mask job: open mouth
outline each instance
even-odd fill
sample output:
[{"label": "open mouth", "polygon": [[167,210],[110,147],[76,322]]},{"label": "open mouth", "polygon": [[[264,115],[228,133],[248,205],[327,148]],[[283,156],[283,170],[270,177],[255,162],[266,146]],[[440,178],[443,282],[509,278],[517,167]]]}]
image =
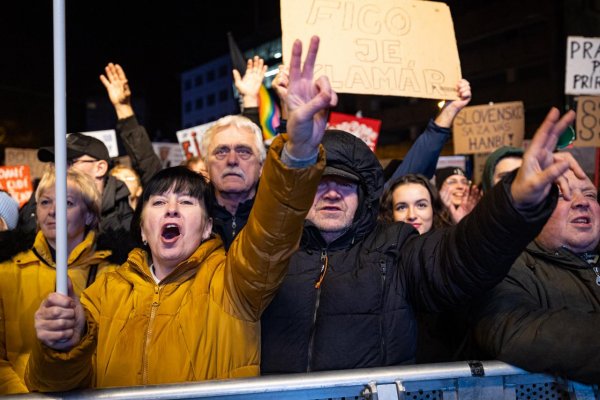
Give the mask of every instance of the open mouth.
[{"label": "open mouth", "polygon": [[580,216],[582,217],[578,217],[572,220],[571,219],[571,223],[580,224],[589,224],[591,223],[591,219],[590,217]]},{"label": "open mouth", "polygon": [[161,235],[164,239],[168,240],[172,240],[180,235],[180,230],[178,226],[174,224],[168,224],[163,227],[161,234]]}]

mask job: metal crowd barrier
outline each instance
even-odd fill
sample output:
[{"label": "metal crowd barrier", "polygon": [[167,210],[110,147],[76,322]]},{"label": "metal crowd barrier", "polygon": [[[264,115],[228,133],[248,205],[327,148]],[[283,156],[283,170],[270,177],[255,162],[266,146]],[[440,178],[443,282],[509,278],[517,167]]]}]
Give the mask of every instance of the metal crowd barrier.
[{"label": "metal crowd barrier", "polygon": [[242,379],[103,389],[44,394],[38,393],[6,397],[18,399],[226,399],[274,399],[347,400],[351,399],[394,400],[406,399],[417,400],[485,400],[489,399],[550,400],[587,400],[598,399],[598,387],[585,385],[544,374],[533,374],[499,361],[461,362],[336,371],[318,372],[307,374],[276,375]]}]

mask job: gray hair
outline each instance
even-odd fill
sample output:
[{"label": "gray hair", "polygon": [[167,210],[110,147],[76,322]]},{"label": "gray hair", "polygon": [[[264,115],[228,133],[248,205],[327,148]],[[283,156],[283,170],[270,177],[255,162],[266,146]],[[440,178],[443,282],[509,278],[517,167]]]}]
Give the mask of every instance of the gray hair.
[{"label": "gray hair", "polygon": [[263,141],[263,137],[261,129],[256,124],[246,117],[238,115],[228,115],[217,120],[203,135],[201,143],[201,152],[206,163],[209,157],[208,150],[215,135],[219,132],[231,126],[235,127],[241,130],[245,130],[255,135],[255,145],[258,152],[258,157],[261,164],[263,163],[266,157],[266,149]]}]

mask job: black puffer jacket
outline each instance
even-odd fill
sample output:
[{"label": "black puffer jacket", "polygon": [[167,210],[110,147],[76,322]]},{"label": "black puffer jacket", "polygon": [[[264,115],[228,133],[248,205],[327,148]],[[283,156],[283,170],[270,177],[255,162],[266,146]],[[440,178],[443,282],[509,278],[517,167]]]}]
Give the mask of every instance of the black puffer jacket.
[{"label": "black puffer jacket", "polygon": [[[277,295],[262,317],[262,373],[280,373],[372,367],[414,362],[416,338],[416,324],[413,309],[440,311],[462,304],[500,281],[520,252],[542,227],[556,200],[555,190],[548,201],[523,215],[517,212],[510,203],[509,182],[497,186],[464,221],[454,227],[419,236],[411,226],[405,224],[377,225],[376,216],[383,183],[381,166],[371,151],[363,142],[344,132],[330,130],[323,139],[328,165],[352,171],[360,176],[359,206],[352,225],[346,233],[327,245],[314,225],[306,224],[300,249],[291,259],[288,273]],[[314,286],[327,263],[323,284],[318,289]]]},{"label": "black puffer jacket", "polygon": [[600,327],[600,265],[597,258],[586,262],[579,256],[565,249],[550,251],[532,242],[516,261],[506,278],[491,291],[485,294],[472,314],[475,325],[474,338],[485,352],[481,357],[493,357],[531,371],[557,373],[575,380],[596,384],[600,383],[600,343],[597,338]]}]

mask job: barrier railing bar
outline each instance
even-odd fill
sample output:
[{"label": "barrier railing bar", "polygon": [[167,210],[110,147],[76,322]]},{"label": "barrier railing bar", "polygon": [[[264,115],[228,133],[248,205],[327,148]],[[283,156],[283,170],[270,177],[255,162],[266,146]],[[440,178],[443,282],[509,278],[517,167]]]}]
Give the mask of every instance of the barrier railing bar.
[{"label": "barrier railing bar", "polygon": [[[280,397],[292,398],[294,392],[303,391],[317,393],[335,393],[337,388],[344,392],[354,389],[357,396],[370,381],[379,384],[394,384],[399,381],[404,382],[463,378],[472,377],[471,367],[465,362],[431,364],[335,371],[315,372],[308,374],[295,374],[267,376],[238,379],[144,386],[112,388],[49,394],[34,393],[26,394],[27,398],[52,399],[139,399],[161,399],[224,398],[228,396],[257,398],[263,395],[278,393]],[[485,376],[525,375],[529,373],[521,369],[499,361],[484,361]],[[18,395],[13,398],[24,398]],[[301,398],[307,398],[304,394]]]}]

